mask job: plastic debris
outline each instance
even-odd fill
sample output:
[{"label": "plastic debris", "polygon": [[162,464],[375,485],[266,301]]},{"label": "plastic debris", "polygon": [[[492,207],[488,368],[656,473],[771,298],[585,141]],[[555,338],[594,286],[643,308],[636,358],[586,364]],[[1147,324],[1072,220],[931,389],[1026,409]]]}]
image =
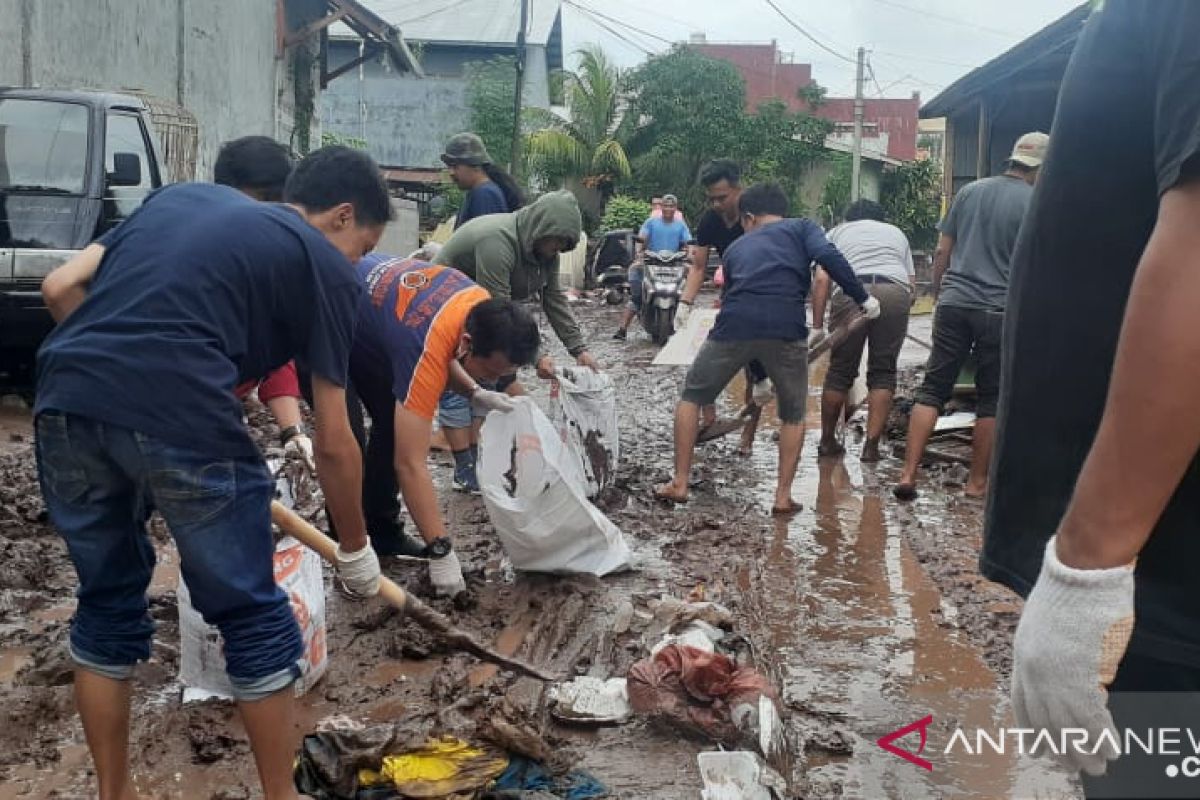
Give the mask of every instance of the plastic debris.
[{"label": "plastic debris", "polygon": [[599,724],[617,724],[627,721],[633,713],[629,703],[626,678],[603,679],[581,675],[571,681],[553,686],[548,696],[552,704],[551,713],[555,718],[565,722]]}]

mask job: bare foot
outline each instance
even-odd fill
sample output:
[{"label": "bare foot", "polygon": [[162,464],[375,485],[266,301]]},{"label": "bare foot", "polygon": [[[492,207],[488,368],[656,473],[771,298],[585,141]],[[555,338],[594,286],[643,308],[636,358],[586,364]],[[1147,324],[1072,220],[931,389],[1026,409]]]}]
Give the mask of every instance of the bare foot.
[{"label": "bare foot", "polygon": [[864,443],[860,459],[861,462],[868,463],[874,463],[881,460],[881,456],[879,448],[879,441],[868,439]]},{"label": "bare foot", "polygon": [[903,482],[897,484],[893,489],[893,493],[897,500],[906,502],[914,500],[917,496],[916,484],[912,482]]},{"label": "bare foot", "polygon": [[797,513],[803,509],[803,505],[788,496],[782,504],[777,498],[771,512],[772,516],[788,516]]},{"label": "bare foot", "polygon": [[983,499],[987,493],[987,485],[985,482],[981,487],[968,483],[964,489],[964,495],[969,498],[978,499]]},{"label": "bare foot", "polygon": [[657,487],[655,491],[655,497],[659,500],[679,504],[686,503],[688,498],[688,490],[686,484],[681,488],[676,482],[670,482]]}]

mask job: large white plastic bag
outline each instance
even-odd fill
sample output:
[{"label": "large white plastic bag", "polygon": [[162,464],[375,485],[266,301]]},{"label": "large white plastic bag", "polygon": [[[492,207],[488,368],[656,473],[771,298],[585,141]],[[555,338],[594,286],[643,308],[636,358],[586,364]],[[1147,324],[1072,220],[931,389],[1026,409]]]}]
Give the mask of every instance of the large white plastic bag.
[{"label": "large white plastic bag", "polygon": [[579,470],[586,480],[587,497],[594,497],[603,489],[611,485],[615,477],[619,456],[619,435],[615,390],[608,375],[585,368],[569,368],[560,371],[551,391],[551,419],[570,455],[577,460]]},{"label": "large white plastic bag", "polygon": [[530,397],[513,398],[515,408],[511,413],[491,412],[481,434],[478,474],[485,504],[503,546],[515,568],[526,571],[604,575],[628,567],[632,556],[620,530],[587,499],[578,461],[568,451],[554,427]]}]

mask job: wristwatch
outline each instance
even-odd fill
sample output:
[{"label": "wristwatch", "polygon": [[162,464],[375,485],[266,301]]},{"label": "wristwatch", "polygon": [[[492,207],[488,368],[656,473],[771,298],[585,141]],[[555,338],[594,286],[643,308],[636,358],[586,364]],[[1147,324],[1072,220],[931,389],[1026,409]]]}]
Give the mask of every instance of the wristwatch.
[{"label": "wristwatch", "polygon": [[453,548],[452,542],[450,538],[446,536],[441,536],[428,543],[425,547],[424,556],[430,559],[440,559],[449,555]]},{"label": "wristwatch", "polygon": [[291,425],[281,430],[279,436],[280,444],[285,445],[293,438],[304,433],[301,425]]}]

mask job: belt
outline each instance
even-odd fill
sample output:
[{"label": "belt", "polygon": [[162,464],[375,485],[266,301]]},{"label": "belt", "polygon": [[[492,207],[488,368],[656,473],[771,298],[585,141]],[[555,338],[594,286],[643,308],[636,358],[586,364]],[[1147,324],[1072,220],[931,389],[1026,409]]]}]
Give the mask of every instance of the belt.
[{"label": "belt", "polygon": [[903,287],[907,290],[909,288],[908,284],[899,282],[893,278],[887,276],[875,274],[859,275],[858,277],[861,284],[873,284],[888,283]]}]

